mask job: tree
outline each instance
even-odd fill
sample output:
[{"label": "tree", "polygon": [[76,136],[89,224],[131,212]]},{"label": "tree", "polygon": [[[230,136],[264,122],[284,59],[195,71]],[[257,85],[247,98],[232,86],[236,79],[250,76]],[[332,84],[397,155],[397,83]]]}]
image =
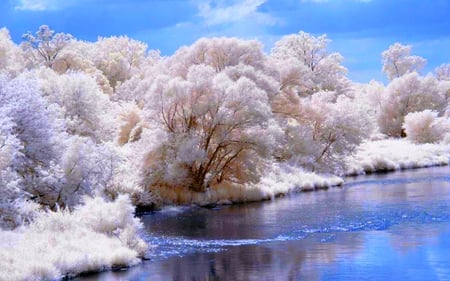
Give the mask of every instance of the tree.
[{"label": "tree", "polygon": [[6,28],[1,28],[0,31],[0,74],[6,74],[16,76],[20,74],[20,72],[24,70],[25,66],[24,55],[22,50],[17,46],[14,43],[11,39],[9,32]]},{"label": "tree", "polygon": [[39,27],[35,37],[29,32],[22,36],[24,40],[27,40],[23,43],[23,47],[25,51],[30,57],[33,63],[38,63],[42,62],[46,66],[52,68],[55,61],[58,57],[61,52],[69,43],[73,39],[72,35],[63,33],[56,33],[52,30],[47,25],[43,25]]},{"label": "tree", "polygon": [[448,118],[442,117],[438,117],[439,112],[430,110],[425,110],[418,112],[413,112],[406,115],[403,127],[406,133],[407,138],[412,141],[416,143],[433,143],[441,141],[444,139],[444,135],[450,131],[450,123]]},{"label": "tree", "polygon": [[[41,96],[35,80],[28,79],[23,75],[8,81],[5,77],[0,77],[0,111],[3,112],[1,119],[9,120],[9,136],[7,133],[5,138],[11,140],[9,145],[10,149],[15,148],[14,157],[8,163],[5,168],[11,172],[16,174],[18,179],[17,186],[22,192],[24,197],[31,198],[37,202],[46,204],[48,202],[46,196],[59,187],[60,177],[58,163],[62,148],[58,142],[62,137],[63,128],[56,119],[51,108],[45,99]],[[14,145],[11,147],[11,141]]]},{"label": "tree", "polygon": [[240,40],[236,38],[229,38],[222,37],[218,38],[202,38],[195,42],[192,46],[180,48],[168,61],[169,66],[175,75],[186,76],[190,66],[203,64],[212,67],[216,73],[223,71],[226,67],[239,65],[240,64],[251,66],[257,69],[262,69],[264,64],[265,57],[263,52],[261,43],[255,40]]},{"label": "tree", "polygon": [[[290,68],[289,77],[295,77],[302,80],[296,81],[292,79],[285,81],[301,87],[298,89],[304,91],[297,94],[306,95],[322,90],[345,92],[347,85],[347,80],[345,76],[347,69],[341,65],[343,58],[339,53],[329,53],[326,46],[331,42],[326,35],[316,37],[302,31],[297,34],[289,35],[276,42],[270,56],[274,59],[279,61],[278,65],[283,68]],[[298,75],[293,73],[294,68],[290,64],[299,65],[303,65],[308,70],[309,74],[305,75],[305,70],[300,67],[296,69]],[[285,76],[282,73],[281,77]]]},{"label": "tree", "polygon": [[116,88],[119,84],[129,79],[136,70],[143,62],[145,58],[147,47],[145,43],[122,36],[118,37],[115,36],[107,38],[100,38],[93,46],[94,50],[92,60],[97,68],[102,71],[109,81],[109,83],[112,88]]},{"label": "tree", "polygon": [[30,194],[25,192],[21,189],[22,179],[15,169],[13,168],[20,159],[22,155],[21,151],[23,148],[19,139],[14,134],[14,129],[15,125],[11,118],[7,115],[7,111],[4,107],[0,107],[0,228],[13,228],[19,225],[23,222],[32,217],[30,211],[35,208],[29,208],[31,205],[25,202],[30,196]]},{"label": "tree", "polygon": [[373,130],[372,121],[370,117],[366,112],[366,108],[354,103],[348,98],[343,96],[336,99],[336,93],[323,91],[314,94],[309,97],[291,101],[292,105],[289,112],[285,112],[283,127],[285,131],[285,143],[282,148],[279,155],[279,159],[317,172],[345,173],[345,156],[349,154],[359,144],[365,139],[369,137]]},{"label": "tree", "polygon": [[109,96],[103,93],[94,79],[85,73],[78,72],[70,72],[66,74],[59,75],[50,69],[39,69],[29,74],[32,76],[39,77],[38,81],[43,94],[50,103],[59,105],[60,113],[64,119],[64,124],[67,131],[70,135],[88,136],[97,142],[109,140],[113,139],[114,123],[115,120],[113,103],[109,100]]},{"label": "tree", "polygon": [[426,64],[426,60],[422,57],[416,56],[411,55],[412,45],[403,45],[399,43],[395,43],[382,53],[383,72],[387,75],[388,79],[391,80],[398,78],[408,73],[420,71]]},{"label": "tree", "polygon": [[[188,186],[191,190],[200,192],[205,191],[208,186],[225,181],[242,183],[258,179],[265,161],[270,154],[271,146],[271,139],[268,133],[271,114],[267,96],[256,84],[244,76],[235,81],[231,80],[228,76],[222,73],[216,73],[217,69],[207,65],[193,65],[188,70],[186,80],[179,77],[160,76],[153,87],[154,107],[161,124],[167,133],[167,138],[160,148],[150,154],[148,160],[150,164],[146,171],[148,184],[175,186]],[[257,137],[265,134],[265,138]]]},{"label": "tree", "polygon": [[438,80],[446,81],[450,81],[450,63],[446,64],[443,64],[436,68],[435,71],[435,75]]},{"label": "tree", "polygon": [[377,116],[377,121],[380,128],[381,132],[389,136],[398,137],[402,136],[402,125],[404,121],[404,117],[409,113],[417,111],[422,111],[426,109],[435,110],[441,114],[447,106],[446,95],[449,87],[443,87],[437,79],[432,76],[421,77],[416,72],[412,72],[395,79],[388,85],[384,93],[380,102],[380,109]]}]

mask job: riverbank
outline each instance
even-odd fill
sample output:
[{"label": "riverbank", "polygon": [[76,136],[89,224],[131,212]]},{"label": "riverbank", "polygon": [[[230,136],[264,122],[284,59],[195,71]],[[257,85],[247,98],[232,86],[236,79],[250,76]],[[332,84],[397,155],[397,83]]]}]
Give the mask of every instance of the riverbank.
[{"label": "riverbank", "polygon": [[347,162],[348,168],[346,176],[353,176],[381,172],[437,166],[449,165],[450,161],[450,145],[446,144],[415,144],[403,139],[387,139],[383,140],[366,142],[360,145],[353,156],[348,158]]},{"label": "riverbank", "polygon": [[[32,279],[51,280],[74,276],[84,272],[103,271],[118,267],[126,267],[138,264],[147,251],[148,246],[140,236],[141,222],[133,216],[134,210],[127,196],[120,196],[115,202],[107,202],[100,198],[87,198],[84,204],[73,211],[44,212],[30,225],[21,227],[13,231],[0,231],[0,280],[28,280]],[[220,185],[210,188],[204,193],[186,192],[186,189],[168,189],[158,194],[163,200],[164,205],[173,204],[197,205],[204,206],[210,204],[230,204],[268,200],[294,192],[309,191],[342,185],[345,179],[332,175],[320,175],[295,167],[283,164],[274,164],[269,171],[257,184],[237,185]],[[417,145],[404,140],[382,140],[363,143],[356,151],[353,157],[348,159],[349,170],[346,176],[433,166],[448,165],[450,157],[450,145],[429,144]]]},{"label": "riverbank", "polygon": [[347,171],[343,176],[325,175],[307,171],[301,168],[284,164],[274,164],[257,184],[230,184],[224,183],[208,188],[206,192],[202,193],[191,191],[184,187],[174,188],[163,188],[155,190],[156,194],[160,199],[159,205],[197,205],[226,204],[241,203],[268,200],[294,192],[319,190],[342,185],[345,181],[345,176],[354,176],[375,173],[446,165],[450,164],[450,145],[438,144],[414,144],[405,139],[388,139],[376,141],[369,141],[360,145],[352,156],[346,159]]},{"label": "riverbank", "polygon": [[301,168],[283,164],[273,164],[268,171],[266,175],[262,177],[258,183],[238,184],[223,183],[210,187],[203,193],[191,191],[184,187],[174,188],[163,188],[155,189],[155,194],[160,200],[159,205],[188,205],[192,204],[201,206],[215,204],[227,204],[251,202],[269,200],[294,192],[305,191],[311,191],[319,189],[325,189],[330,187],[342,185],[344,182],[343,178],[333,175],[321,175],[311,172],[306,171]]},{"label": "riverbank", "polygon": [[18,228],[12,231],[0,231],[0,280],[55,280],[75,276],[81,273],[103,271],[118,267],[126,267],[138,264],[147,252],[149,245],[139,236],[143,224],[133,214],[134,209],[127,196],[120,196],[113,202],[108,202],[101,198],[86,198],[85,203],[72,212],[62,210],[55,212],[43,212],[29,225]]},{"label": "riverbank", "polygon": [[350,180],[351,184],[324,192],[314,192],[295,194],[269,202],[223,206],[211,210],[203,208],[165,208],[160,212],[154,212],[143,217],[149,243],[157,246],[150,256],[151,260],[125,271],[117,272],[107,272],[77,278],[73,281],[169,280],[249,280],[446,280],[450,273],[448,252],[450,248],[450,167],[437,167],[386,174],[377,174]]}]

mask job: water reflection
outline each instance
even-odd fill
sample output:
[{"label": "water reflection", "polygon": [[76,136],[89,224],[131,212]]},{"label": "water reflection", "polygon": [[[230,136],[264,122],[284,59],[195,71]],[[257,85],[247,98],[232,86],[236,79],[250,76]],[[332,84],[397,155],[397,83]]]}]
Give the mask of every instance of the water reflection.
[{"label": "water reflection", "polygon": [[295,195],[270,202],[228,206],[213,210],[198,208],[191,208],[182,212],[160,212],[146,216],[144,220],[150,243],[159,245],[153,254],[152,260],[123,272],[109,272],[82,278],[77,280],[381,280],[450,280],[450,187],[449,168],[444,167],[385,175],[375,175],[351,179],[350,184],[338,189]]}]

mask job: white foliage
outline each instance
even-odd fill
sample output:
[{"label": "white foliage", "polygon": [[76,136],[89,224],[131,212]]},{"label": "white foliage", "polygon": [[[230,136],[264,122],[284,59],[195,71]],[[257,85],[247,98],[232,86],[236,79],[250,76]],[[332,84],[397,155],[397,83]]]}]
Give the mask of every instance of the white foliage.
[{"label": "white foliage", "polygon": [[283,158],[295,165],[299,165],[306,168],[317,171],[324,171],[338,173],[343,171],[344,162],[343,157],[350,152],[360,143],[372,133],[373,129],[372,121],[366,112],[365,107],[355,104],[350,99],[343,97],[336,99],[336,93],[330,92],[318,92],[309,98],[301,100],[298,105],[297,111],[284,127],[286,131],[286,145],[284,149]]},{"label": "white foliage", "polygon": [[25,66],[24,55],[23,51],[16,45],[14,43],[11,39],[9,32],[6,28],[1,28],[0,31],[0,74],[6,74],[14,76],[17,76],[20,72],[24,70]]},{"label": "white foliage", "polygon": [[256,69],[261,69],[264,63],[264,56],[261,43],[255,40],[242,40],[235,38],[216,37],[214,38],[202,38],[195,42],[192,46],[186,47],[181,47],[168,61],[170,67],[176,75],[185,76],[188,71],[190,66],[201,64],[207,65],[213,68],[217,73],[222,71],[229,66],[235,66],[240,64],[252,66]]},{"label": "white foliage", "polygon": [[[346,93],[348,86],[348,80],[345,76],[347,69],[341,65],[343,58],[339,53],[329,53],[326,46],[331,42],[326,35],[315,37],[308,33],[302,31],[296,34],[285,36],[277,42],[271,52],[271,58],[281,61],[278,64],[282,69],[288,67],[290,75],[287,81],[285,74],[281,74],[280,77],[283,85],[283,79],[285,85],[293,84],[303,86],[297,90],[306,91],[298,93],[302,95],[310,94],[319,90],[337,91],[340,93]],[[295,70],[299,74],[293,75],[293,67],[289,64],[302,65],[310,72],[308,74],[305,69],[300,67]],[[293,82],[292,77],[296,80],[300,79],[302,80]],[[286,70],[281,71],[286,73]]]},{"label": "white foliage", "polygon": [[50,29],[48,25],[43,25],[38,28],[35,36],[28,32],[22,36],[26,41],[22,43],[22,47],[28,56],[30,66],[34,66],[42,64],[48,67],[52,68],[55,61],[57,59],[61,52],[69,43],[73,39],[72,35],[63,33],[55,33],[55,31]]},{"label": "white foliage", "polygon": [[[166,75],[161,75],[157,78],[151,88],[153,101],[150,105],[153,112],[159,115],[160,122],[170,135],[167,145],[161,148],[160,163],[147,171],[154,178],[162,178],[166,183],[178,185],[194,185],[201,190],[214,181],[220,181],[224,178],[231,180],[237,180],[239,173],[250,175],[253,179],[258,173],[258,164],[247,162],[251,157],[268,157],[271,149],[270,138],[262,139],[254,136],[266,132],[268,121],[271,117],[271,113],[266,92],[257,87],[255,83],[244,75],[239,77],[234,81],[227,75],[223,73],[216,74],[217,69],[204,65],[192,65],[186,75],[186,80],[179,77],[171,78]],[[232,167],[240,162],[239,172]],[[258,161],[261,166],[265,161]],[[171,158],[179,161],[169,161]]]},{"label": "white foliage", "polygon": [[389,80],[394,80],[392,79],[398,78],[408,73],[420,71],[426,64],[426,60],[422,57],[416,56],[411,55],[412,45],[403,45],[399,43],[395,43],[382,53],[383,67],[383,72],[388,76]]},{"label": "white foliage", "polygon": [[99,141],[113,139],[113,133],[116,129],[114,126],[115,120],[113,104],[109,101],[109,96],[103,93],[94,79],[87,74],[76,72],[70,72],[66,74],[59,75],[49,69],[42,69],[42,68],[30,74],[32,76],[37,76],[41,89],[47,100],[51,103],[59,105],[61,118],[63,118],[65,126],[70,134],[74,134],[82,136],[89,136]]},{"label": "white foliage", "polygon": [[[58,144],[59,138],[62,134],[63,129],[55,119],[53,113],[47,103],[38,90],[36,81],[20,76],[7,82],[6,77],[0,77],[0,110],[3,120],[10,119],[10,135],[6,134],[6,138],[14,142],[13,147],[16,147],[16,152],[13,159],[9,163],[6,169],[12,173],[16,173],[15,179],[20,179],[20,183],[16,187],[20,188],[23,193],[23,197],[30,196],[39,202],[46,202],[45,197],[52,192],[58,187],[60,180],[59,168],[57,162],[61,153],[61,148]],[[12,179],[9,184],[17,181]],[[9,177],[14,176],[10,174]]]},{"label": "white foliage", "polygon": [[130,78],[131,76],[141,64],[144,61],[147,48],[146,44],[129,38],[125,36],[103,38],[101,37],[95,44],[92,60],[97,68],[102,71],[104,75],[108,78],[111,87],[116,88],[118,84],[123,82]]},{"label": "white foliage", "polygon": [[421,77],[416,72],[412,72],[395,79],[388,85],[381,101],[377,119],[381,132],[390,136],[398,137],[401,135],[402,125],[404,121],[404,117],[409,113],[417,111],[421,111],[426,109],[435,110],[442,113],[447,105],[446,96],[447,90],[437,79],[432,76]]},{"label": "white foliage", "polygon": [[0,276],[13,280],[52,280],[59,279],[65,276],[72,276],[89,271],[99,271],[119,266],[128,266],[138,264],[140,259],[147,251],[147,245],[140,237],[139,232],[143,225],[133,215],[133,208],[128,197],[121,196],[113,202],[108,202],[100,198],[85,198],[85,203],[74,211],[60,210],[56,212],[45,212],[40,214],[33,223],[28,226],[22,227],[13,231],[0,231]]},{"label": "white foliage", "polygon": [[390,171],[415,168],[426,167],[441,165],[448,165],[450,157],[450,146],[438,144],[415,144],[403,139],[386,139],[388,140],[372,141],[366,142],[359,146],[355,153],[347,158],[347,174],[352,175],[356,175],[381,171]]},{"label": "white foliage", "polygon": [[450,132],[450,122],[448,118],[442,117],[438,117],[438,112],[430,110],[423,110],[425,111],[409,113],[409,114],[405,116],[405,121],[403,125],[408,139],[413,142],[418,143],[432,143],[439,142],[443,140],[445,134]]},{"label": "white foliage", "polygon": [[440,80],[450,81],[450,63],[446,63],[448,64],[443,64],[436,68],[435,70],[435,74],[437,79]]}]

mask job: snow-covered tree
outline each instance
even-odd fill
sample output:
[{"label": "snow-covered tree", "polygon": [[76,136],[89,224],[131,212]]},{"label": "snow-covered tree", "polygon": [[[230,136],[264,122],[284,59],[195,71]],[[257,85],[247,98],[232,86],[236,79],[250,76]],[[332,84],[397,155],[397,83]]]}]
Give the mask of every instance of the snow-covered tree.
[{"label": "snow-covered tree", "polygon": [[426,109],[435,110],[442,114],[447,105],[446,96],[448,89],[439,83],[437,79],[432,76],[421,77],[415,72],[411,72],[393,80],[387,87],[383,96],[378,114],[377,119],[381,132],[389,136],[398,137],[402,136],[402,125],[404,121],[404,117],[409,113],[417,111],[422,111]]},{"label": "snow-covered tree", "polygon": [[21,187],[22,183],[22,179],[14,168],[19,160],[23,156],[21,151],[23,148],[19,140],[14,134],[14,130],[15,124],[7,114],[7,110],[3,107],[0,107],[0,228],[13,228],[31,218],[36,207],[26,201],[30,196],[30,194],[25,192]]},{"label": "snow-covered tree", "polygon": [[426,60],[422,57],[411,55],[412,45],[403,45],[399,43],[395,43],[382,53],[383,72],[387,75],[388,79],[391,80],[398,78],[408,73],[420,71],[426,64]]},{"label": "snow-covered tree", "polygon": [[286,36],[277,42],[271,52],[271,57],[276,60],[281,72],[280,77],[284,82],[285,87],[288,85],[295,85],[299,95],[307,95],[322,90],[326,90],[342,92],[346,93],[349,82],[345,76],[347,69],[341,65],[343,58],[339,53],[329,53],[327,47],[330,41],[325,34],[317,37],[302,31],[296,34]]},{"label": "snow-covered tree", "polygon": [[185,80],[179,77],[160,76],[157,80],[153,88],[154,101],[152,105],[158,116],[161,123],[167,134],[167,138],[159,149],[149,154],[147,171],[148,184],[160,184],[172,186],[186,186],[195,191],[204,191],[208,186],[224,181],[244,183],[248,181],[257,180],[261,173],[266,159],[269,157],[273,140],[268,132],[271,113],[266,93],[257,87],[255,83],[243,76],[235,82],[223,73],[216,73],[218,68],[204,65],[193,65],[189,69]]},{"label": "snow-covered tree", "polygon": [[50,103],[59,105],[60,113],[64,119],[65,126],[69,134],[74,134],[82,136],[88,136],[97,141],[110,140],[114,138],[113,133],[115,130],[115,114],[114,105],[109,101],[109,96],[103,93],[94,79],[87,74],[83,73],[70,72],[62,75],[58,75],[50,69],[40,69],[31,74],[38,77],[41,90],[43,94]]},{"label": "snow-covered tree", "polygon": [[344,157],[353,151],[353,149],[365,139],[369,137],[373,130],[372,120],[366,112],[366,107],[355,104],[348,98],[344,97],[336,98],[336,93],[332,92],[318,92],[310,97],[299,100],[290,107],[291,111],[287,114],[283,126],[286,136],[286,143],[281,150],[280,158],[293,164],[316,171],[322,172],[343,173],[345,164]]},{"label": "snow-covered tree", "polygon": [[450,63],[446,64],[443,64],[436,68],[435,71],[435,75],[438,80],[446,81],[450,81]]},{"label": "snow-covered tree", "polygon": [[111,87],[115,88],[118,84],[123,82],[130,78],[134,72],[144,61],[146,54],[147,46],[145,43],[131,39],[125,36],[118,37],[114,36],[113,37],[103,38],[101,37],[94,45],[94,50],[92,60],[97,68],[106,76],[109,81]]},{"label": "snow-covered tree", "polygon": [[6,74],[16,76],[22,71],[23,71],[25,67],[25,63],[23,51],[16,45],[14,43],[11,39],[9,32],[6,28],[1,28],[0,31],[0,74]]},{"label": "snow-covered tree", "polygon": [[3,113],[2,119],[10,120],[10,136],[6,135],[7,139],[15,139],[16,147],[19,146],[14,158],[10,161],[6,169],[13,171],[19,175],[20,182],[19,186],[23,193],[29,194],[29,196],[39,202],[46,201],[44,197],[59,185],[60,176],[59,178],[57,161],[61,152],[61,148],[58,144],[58,140],[63,130],[59,123],[55,119],[53,112],[46,100],[41,96],[35,80],[26,79],[25,77],[20,76],[9,81],[4,77],[0,77],[0,109]]},{"label": "snow-covered tree", "polygon": [[32,65],[37,65],[42,63],[46,66],[52,68],[55,61],[57,59],[61,52],[69,43],[73,39],[72,35],[63,33],[55,33],[55,31],[50,29],[50,27],[46,25],[43,25],[38,28],[38,30],[35,37],[30,31],[22,36],[25,41],[24,41],[22,45]]},{"label": "snow-covered tree", "polygon": [[184,77],[187,75],[190,66],[202,64],[212,67],[217,73],[220,72],[229,66],[235,66],[241,64],[251,66],[257,69],[262,69],[265,58],[261,43],[255,40],[242,40],[235,38],[229,38],[221,37],[219,38],[204,38],[200,39],[190,46],[181,48],[169,59],[168,63],[175,74]]},{"label": "snow-covered tree", "polygon": [[439,142],[443,140],[445,135],[450,132],[450,120],[445,117],[438,117],[439,112],[426,109],[428,110],[417,112],[412,112],[405,116],[405,120],[403,126],[405,130],[407,138],[412,141],[416,143],[432,143]]}]

